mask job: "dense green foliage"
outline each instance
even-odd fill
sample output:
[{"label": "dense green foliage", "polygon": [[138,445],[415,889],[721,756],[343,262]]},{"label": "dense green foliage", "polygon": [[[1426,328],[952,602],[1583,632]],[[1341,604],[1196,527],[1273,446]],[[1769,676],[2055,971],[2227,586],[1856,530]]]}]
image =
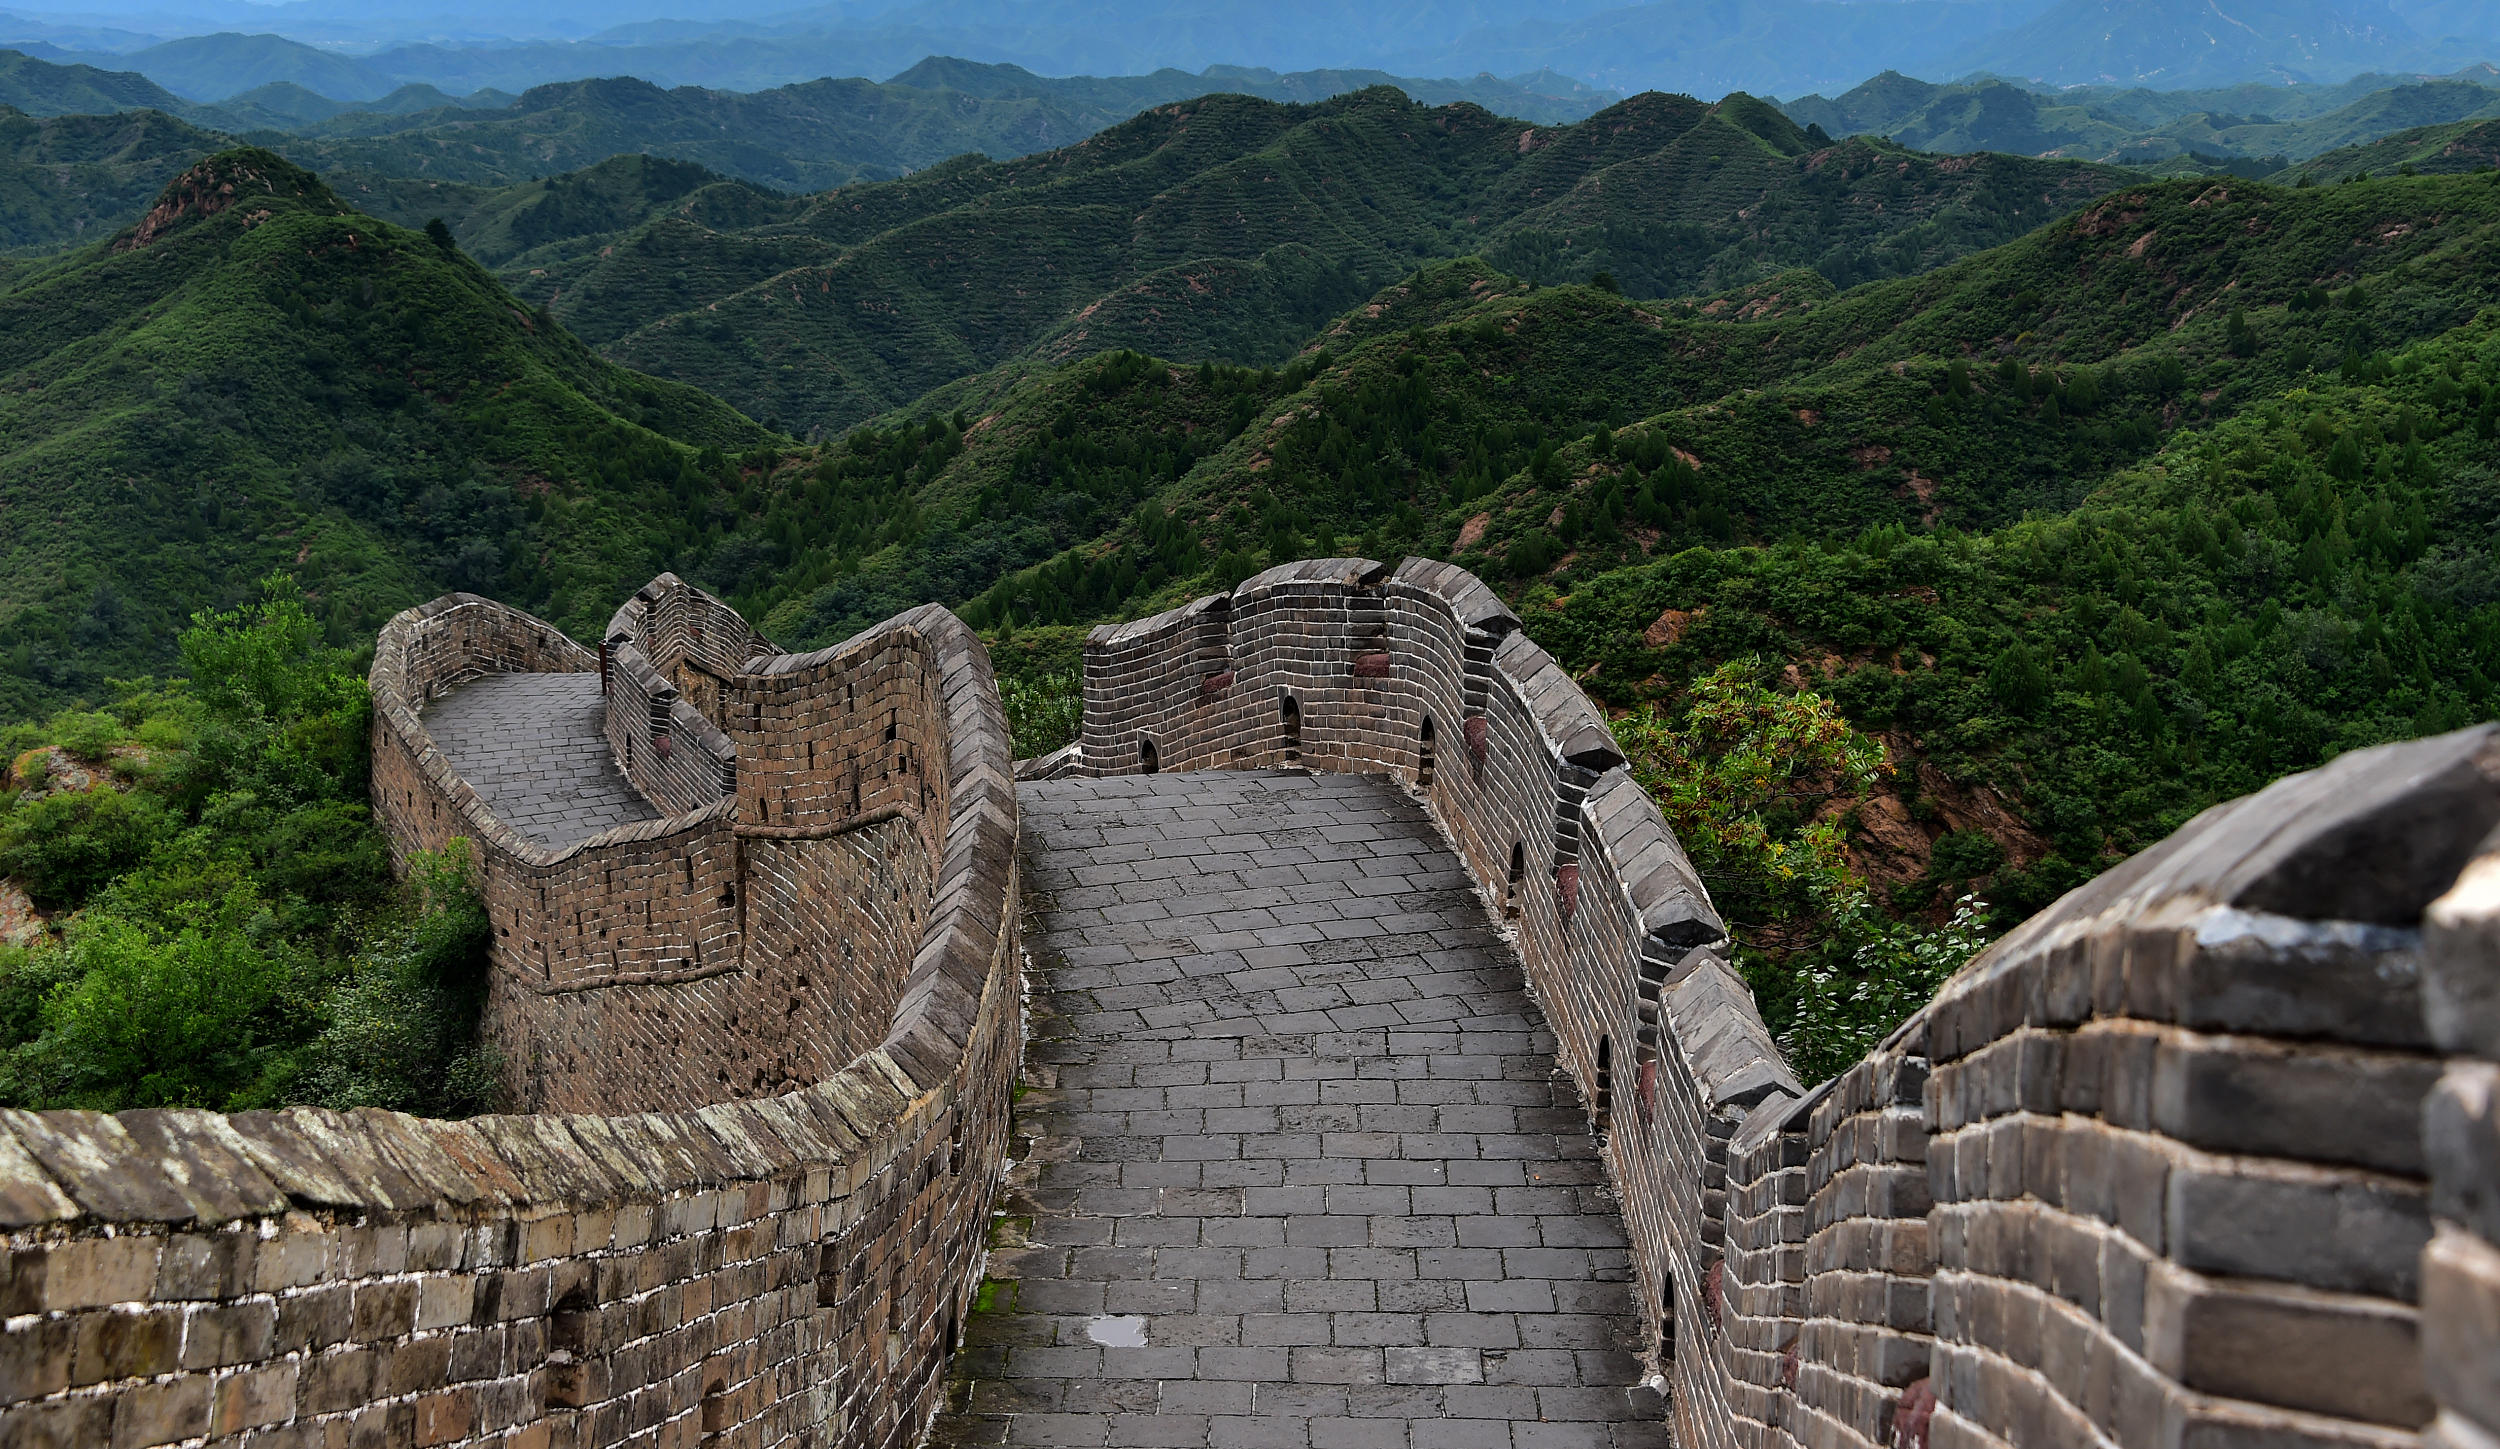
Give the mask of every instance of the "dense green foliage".
[{"label": "dense green foliage", "polygon": [[274,577],[260,605],[199,620],[181,638],[190,683],[123,685],[105,711],[71,712],[8,732],[16,763],[0,803],[0,868],[55,919],[60,939],[0,951],[0,1099],[20,1107],[275,1106],[299,1101],[456,1114],[491,1104],[492,1063],[472,1051],[488,930],[459,851],[417,860],[407,890],[394,891],[382,842],[368,821],[366,770],[370,705],[350,651],[328,649],[290,581]]},{"label": "dense green foliage", "polygon": [[933,396],[950,413],[848,435],[757,493],[763,528],[730,534],[695,570],[794,640],[831,640],[928,596],[959,605],[974,622],[1068,623],[1169,602],[1203,569],[1223,584],[1270,562],[1335,549],[1454,557],[1492,578],[1573,580],[1702,544],[1855,535],[1873,526],[1998,528],[2033,510],[2070,510],[2107,471],[2148,458],[2181,423],[2227,415],[2308,378],[2447,331],[2500,297],[2488,257],[2500,196],[2488,177],[2298,189],[2184,181],[2131,188],[2024,240],[1927,274],[1835,295],[1817,274],[1789,274],[1701,307],[1630,300],[1597,287],[1537,287],[1470,260],[1425,267],[1323,333],[1324,348],[1279,371],[1164,364],[1124,351],[1055,369],[1024,367]]},{"label": "dense green foliage", "polygon": [[1635,97],[1575,127],[1528,133],[1471,105],[1427,109],[1384,87],[1305,107],[1221,95],[1156,110],[1059,152],[989,165],[962,160],[898,182],[833,192],[790,221],[737,232],[663,216],[609,250],[525,284],[622,362],[709,388],[755,415],[814,436],[839,432],[955,379],[1028,356],[1056,360],[1125,347],[1188,361],[1282,362],[1315,327],[1424,260],[1484,253],[1505,269],[1549,282],[1608,270],[1633,297],[1677,296],[1749,283],[1780,266],[1822,266],[1837,283],[1910,274],[2010,239],[2130,178],[2107,168],[2000,157],[1936,160],[1861,141],[1821,151],[1772,107],[1739,94],[1714,106],[1657,94]]},{"label": "dense green foliage", "polygon": [[[1928,910],[1979,878],[2001,928],[2219,802],[2354,748],[2458,727],[2500,712],[2500,471],[2500,319],[2487,318],[2369,365],[2364,380],[2316,379],[2210,428],[2174,436],[2150,466],[2117,472],[2079,508],[1982,534],[1871,529],[1855,539],[1687,553],[1594,577],[1565,597],[1544,594],[1528,608],[1529,630],[1604,699],[1672,698],[1715,661],[1761,655],[1790,660],[1856,722],[1893,742],[1893,791],[1936,834],[1887,862],[1892,906]],[[1776,976],[1756,983],[1774,1019],[1798,1009]],[[1643,636],[1672,609],[1687,621],[1672,644]],[[1994,820],[1995,834],[1975,840],[1957,822]]]},{"label": "dense green foliage", "polygon": [[236,602],[272,567],[295,571],[335,643],[367,638],[391,612],[456,586],[495,594],[588,632],[628,593],[731,512],[737,471],[721,454],[762,443],[762,431],[700,392],[624,372],[518,304],[478,265],[431,239],[350,213],[318,182],[267,152],[226,153],[179,178],[144,227],[50,265],[10,275],[0,296],[0,477],[6,478],[8,528],[0,536],[0,709],[23,718],[73,696],[102,697],[105,678],[163,671],[180,621],[200,606]]},{"label": "dense green foliage", "polygon": [[0,105],[36,117],[71,115],[98,116],[114,112],[147,109],[170,112],[182,109],[181,99],[138,72],[107,70],[82,64],[61,65],[31,57],[17,50],[0,50]]},{"label": "dense green foliage", "polygon": [[108,234],[138,217],[174,176],[227,143],[223,138],[158,111],[140,110],[108,115],[66,115],[40,120],[0,105],[0,251],[45,247]]},{"label": "dense green foliage", "polygon": [[1849,856],[1851,818],[1891,765],[1880,743],[1852,727],[1829,698],[1811,691],[1774,687],[1763,659],[1747,656],[1694,677],[1675,711],[1654,702],[1622,714],[1613,726],[1634,777],[1653,797],[1712,892],[1713,901],[1733,935],[1737,963],[1768,1010],[1791,1066],[1807,1082],[1828,1078],[1858,1060],[1984,943],[1987,933],[1977,896],[1965,896],[1940,927],[1886,914]]}]

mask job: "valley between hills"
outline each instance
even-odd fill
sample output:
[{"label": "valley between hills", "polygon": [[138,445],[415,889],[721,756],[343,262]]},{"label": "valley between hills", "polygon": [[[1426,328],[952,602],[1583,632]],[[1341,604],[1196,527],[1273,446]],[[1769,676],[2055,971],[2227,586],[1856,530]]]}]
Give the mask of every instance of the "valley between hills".
[{"label": "valley between hills", "polygon": [[[179,681],[215,611],[285,594],[293,648],[346,667],[392,612],[454,588],[506,601],[587,638],[642,580],[671,570],[727,598],[787,648],[820,647],[926,600],[948,604],[991,641],[1025,754],[1064,739],[1079,638],[1093,622],[1140,617],[1302,556],[1445,557],[1494,582],[1581,685],[1668,757],[1724,763],[1737,746],[1698,735],[1701,708],[1819,709],[1883,762],[1844,778],[1798,758],[1700,860],[1752,953],[1747,973],[1775,1026],[1805,1032],[1807,963],[1959,919],[2002,929],[2212,804],[2351,749],[2489,718],[2500,670],[2500,360],[2491,121],[2370,137],[2274,172],[1933,150],[1749,96],[1634,95],[1557,124],[1371,85],[1308,101],[1222,93],[1161,101],[1063,145],[946,159],[890,177],[740,174],[780,163],[619,149],[621,132],[475,132],[476,180],[387,166],[339,115],[328,137],[227,135],[155,109],[0,118],[18,160],[0,210],[46,243],[0,262],[0,691],[16,755],[93,735],[100,758],[215,761],[220,734]],[[0,864],[50,920],[141,888],[185,892],[146,826],[29,806],[0,819]],[[348,960],[330,906],[269,874],[295,814],[352,787],[297,793],[265,759],[253,797],[279,814],[225,836],[265,900],[296,899],[305,959]],[[207,829],[207,796],[131,765],[174,829]],[[1821,882],[1856,906],[1759,867],[1820,840]],[[760,134],[769,107],[707,124]]]}]

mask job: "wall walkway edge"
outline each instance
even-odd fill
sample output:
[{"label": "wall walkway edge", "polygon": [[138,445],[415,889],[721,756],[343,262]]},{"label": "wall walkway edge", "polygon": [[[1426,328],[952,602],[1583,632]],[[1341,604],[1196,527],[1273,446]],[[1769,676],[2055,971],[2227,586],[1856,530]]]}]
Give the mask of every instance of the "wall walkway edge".
[{"label": "wall walkway edge", "polygon": [[[396,858],[465,835],[497,926],[490,1038],[551,912],[519,904],[563,872],[650,866],[695,878],[695,861],[870,841],[912,887],[890,1005],[864,1050],[816,1081],[642,1111],[627,1102],[444,1122],[380,1110],[1,1112],[0,1421],[10,1444],[507,1444],[529,1448],[640,1443],[908,1447],[938,1408],[944,1360],[976,1288],[1022,1044],[1015,803],[1007,731],[985,649],[951,613],[929,605],[809,657],[773,655],[719,602],[663,575],[625,611],[666,625],[619,642],[662,671],[705,633],[737,655],[725,683],[739,793],[551,850],[504,827],[431,741],[419,712],[439,691],[491,672],[591,672],[601,660],[529,615],[455,594],[395,617],[382,633],[373,670],[376,810]],[[833,740],[847,687],[885,702],[849,777],[833,781],[891,820],[830,843],[743,839],[769,799],[788,814],[826,818],[843,792],[793,766],[798,736]],[[591,987],[583,997],[694,1000],[709,982]],[[770,703],[795,724],[742,729],[735,708]]]},{"label": "wall walkway edge", "polygon": [[1808,1091],[1789,1073],[1730,957],[1726,930],[1670,828],[1626,771],[1598,710],[1482,582],[1448,563],[1338,559],[1283,564],[1228,592],[1088,636],[1081,739],[1024,767],[1027,778],[1278,766],[1389,773],[1422,797],[1467,864],[1487,908],[1506,918],[1624,1206],[1652,1362],[1669,1389],[1675,1438],[1688,1446],[2215,1446],[2500,1446],[2500,900],[2500,725],[2359,752],[2213,810],[2040,913],[1973,961],[1857,1065]]}]

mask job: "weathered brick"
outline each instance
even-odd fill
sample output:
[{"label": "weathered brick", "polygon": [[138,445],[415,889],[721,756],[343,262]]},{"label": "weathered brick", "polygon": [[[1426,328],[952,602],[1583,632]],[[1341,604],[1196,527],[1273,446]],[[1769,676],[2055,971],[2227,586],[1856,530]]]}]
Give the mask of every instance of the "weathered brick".
[{"label": "weathered brick", "polygon": [[178,1308],[136,1310],[97,1310],[77,1315],[72,1376],[74,1385],[168,1373],[178,1368],[183,1314]]},{"label": "weathered brick", "polygon": [[2323,1295],[2237,1282],[2224,1285],[2175,1268],[2158,1268],[2148,1279],[2145,1306],[2145,1355],[2153,1366],[2191,1390],[2411,1429],[2429,1422],[2434,1409],[2424,1385],[2415,1311],[2403,1305],[2359,1297]]},{"label": "weathered brick", "polygon": [[2431,1393],[2443,1408],[2485,1426],[2500,1426],[2500,1310],[2500,1247],[2450,1225],[2442,1228],[2424,1255],[2421,1312],[2423,1371]]},{"label": "weathered brick", "polygon": [[415,1444],[426,1446],[454,1442],[468,1436],[475,1421],[477,1404],[474,1390],[457,1389],[420,1396],[415,1402]]},{"label": "weathered brick", "polygon": [[114,1449],[149,1449],[203,1436],[209,1429],[212,1383],[204,1377],[190,1376],[134,1386],[115,1397],[112,1442]]},{"label": "weathered brick", "polygon": [[278,1308],[275,1303],[262,1301],[204,1307],[190,1311],[185,1321],[181,1365],[187,1369],[212,1369],[253,1362],[271,1356],[276,1346]]}]

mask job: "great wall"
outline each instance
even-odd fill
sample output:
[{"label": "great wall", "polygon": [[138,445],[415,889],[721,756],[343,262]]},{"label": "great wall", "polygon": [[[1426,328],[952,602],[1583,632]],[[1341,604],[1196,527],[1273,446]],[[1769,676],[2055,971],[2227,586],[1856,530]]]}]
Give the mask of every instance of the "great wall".
[{"label": "great wall", "polygon": [[456,594],[392,620],[373,665],[375,811],[398,855],[466,840],[496,934],[484,1027],[516,1114],[438,1123],[377,1111],[0,1113],[0,1445],[908,1447],[916,1443],[1287,1449],[1653,1449],[1663,1445],[2500,1446],[2500,726],[2359,752],[2207,813],[1998,941],[1855,1068],[1812,1088],[1791,1076],[1753,1006],[1708,895],[1587,699],[1482,583],[1448,564],[1306,561],[1088,640],[1082,738],[1018,766],[980,641],[933,605],[817,654],[782,655],[721,603],[666,575],[627,603],[594,653],[515,610]]}]

